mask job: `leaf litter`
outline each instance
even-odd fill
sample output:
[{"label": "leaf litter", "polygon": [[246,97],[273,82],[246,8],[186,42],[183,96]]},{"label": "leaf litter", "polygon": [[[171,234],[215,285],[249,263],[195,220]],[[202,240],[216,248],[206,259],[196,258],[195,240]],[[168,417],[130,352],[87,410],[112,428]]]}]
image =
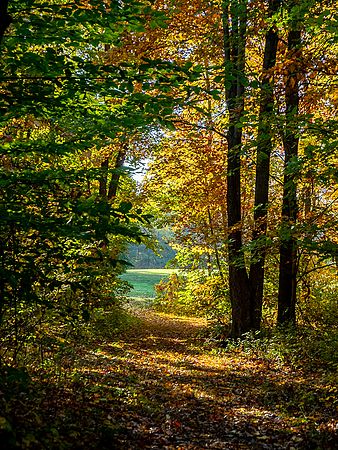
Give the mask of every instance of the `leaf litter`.
[{"label": "leaf litter", "polygon": [[323,384],[319,373],[307,373],[302,370],[271,362],[237,350],[222,352],[206,344],[200,332],[206,325],[204,319],[174,316],[149,310],[138,309],[133,312],[138,318],[138,324],[119,336],[79,345],[75,367],[61,379],[34,377],[28,388],[20,390],[10,400],[0,392],[0,405],[5,408],[6,415],[0,414],[0,431],[6,438],[6,448],[45,449],[185,449],[337,449],[337,414],[336,387],[333,383]]}]

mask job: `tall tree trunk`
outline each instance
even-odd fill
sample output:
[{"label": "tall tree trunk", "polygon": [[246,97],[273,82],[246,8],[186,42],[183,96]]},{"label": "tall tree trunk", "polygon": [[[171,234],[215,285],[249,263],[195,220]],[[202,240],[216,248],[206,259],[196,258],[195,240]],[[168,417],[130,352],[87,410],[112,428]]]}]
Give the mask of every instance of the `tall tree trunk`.
[{"label": "tall tree trunk", "polygon": [[108,184],[108,180],[109,162],[110,157],[106,157],[101,164],[101,172],[99,182],[99,195],[103,198],[110,200],[115,198],[117,193],[118,185],[120,178],[119,168],[121,169],[125,161],[127,153],[127,146],[128,145],[124,144],[117,154],[114,166],[114,170],[117,170],[112,175]]},{"label": "tall tree trunk", "polygon": [[[118,171],[123,165],[126,157],[127,150],[127,146],[123,144],[123,147],[118,152],[115,163],[114,169],[117,169],[117,172],[113,173],[108,184],[109,161],[110,157],[107,157],[102,161],[101,166],[101,171],[99,181],[99,194],[102,199],[107,202],[110,200],[115,199],[120,178],[120,175]],[[100,218],[100,228],[103,230],[99,232],[99,236],[101,243],[99,246],[101,250],[106,250],[109,240],[107,235],[106,230],[108,226],[109,218],[103,214],[102,214]],[[107,203],[107,212],[110,207]]]},{"label": "tall tree trunk", "polygon": [[238,337],[251,330],[251,298],[249,280],[245,265],[242,240],[241,189],[241,166],[242,130],[239,124],[244,114],[244,82],[246,33],[247,5],[247,0],[231,0],[223,2],[223,14],[225,79],[226,87],[229,79],[230,84],[226,91],[226,98],[229,115],[229,126],[227,134],[228,151],[227,156],[227,212],[229,233],[228,238],[229,268],[229,289],[232,308],[232,328],[231,333],[232,337]]},{"label": "tall tree trunk", "polygon": [[9,0],[1,0],[0,3],[0,46],[5,32],[10,24],[11,24],[12,20],[11,16],[8,13],[8,6]]},{"label": "tall tree trunk", "polygon": [[109,157],[107,157],[102,161],[101,166],[101,170],[99,182],[99,193],[100,197],[105,198],[107,197],[107,183],[109,164]]},{"label": "tall tree trunk", "polygon": [[122,148],[119,150],[116,158],[115,165],[114,169],[117,171],[112,174],[112,176],[109,184],[108,195],[108,200],[114,199],[116,197],[120,176],[119,169],[121,169],[125,161],[127,153],[127,148],[128,148],[127,144],[123,144]]},{"label": "tall tree trunk", "polygon": [[[265,42],[262,81],[260,99],[259,119],[257,141],[254,214],[254,221],[255,225],[252,239],[255,245],[252,255],[249,278],[252,291],[252,299],[253,305],[252,310],[253,316],[252,320],[254,329],[259,330],[261,324],[262,312],[264,277],[264,269],[266,253],[266,245],[265,241],[267,228],[267,219],[269,188],[270,168],[270,158],[272,150],[271,121],[274,105],[273,83],[270,70],[275,65],[276,61],[278,38],[277,31],[273,25],[267,32],[265,36]],[[269,0],[268,18],[271,18],[278,10],[281,4],[281,0]]]},{"label": "tall tree trunk", "polygon": [[290,60],[285,88],[286,118],[285,129],[283,139],[284,150],[285,154],[282,217],[280,253],[279,285],[278,302],[278,316],[277,321],[278,325],[288,324],[295,325],[296,321],[296,287],[297,265],[297,243],[293,233],[293,227],[297,220],[298,205],[297,202],[297,192],[295,175],[289,166],[298,158],[298,146],[299,142],[297,126],[297,120],[299,105],[299,92],[297,55],[301,45],[301,31],[296,28],[289,30],[288,37],[288,60]]}]

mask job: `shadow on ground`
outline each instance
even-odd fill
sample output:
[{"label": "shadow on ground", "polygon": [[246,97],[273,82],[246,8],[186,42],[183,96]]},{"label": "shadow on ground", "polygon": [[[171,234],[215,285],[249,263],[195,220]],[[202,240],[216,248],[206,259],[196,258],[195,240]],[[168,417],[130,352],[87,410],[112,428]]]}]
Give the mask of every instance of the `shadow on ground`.
[{"label": "shadow on ground", "polygon": [[17,417],[7,416],[0,425],[5,448],[58,449],[210,449],[337,449],[334,404],[331,408],[326,400],[330,394],[330,387],[321,386],[311,377],[305,379],[302,373],[296,373],[285,367],[274,367],[259,359],[250,360],[247,355],[236,352],[216,356],[205,350],[197,334],[204,325],[200,320],[171,317],[144,310],[137,312],[140,319],[139,325],[117,341],[98,342],[95,348],[88,349],[81,357],[71,379],[59,385],[48,382],[27,382],[20,386],[16,384],[15,400],[6,399],[6,385],[0,401],[8,408],[8,401],[16,402]]}]

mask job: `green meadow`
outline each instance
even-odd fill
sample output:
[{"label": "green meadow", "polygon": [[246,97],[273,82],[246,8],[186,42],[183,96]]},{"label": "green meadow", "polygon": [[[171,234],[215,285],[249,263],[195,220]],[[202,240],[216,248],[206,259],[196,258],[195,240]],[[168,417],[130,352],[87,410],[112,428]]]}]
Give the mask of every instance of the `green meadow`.
[{"label": "green meadow", "polygon": [[155,298],[156,294],[154,286],[159,283],[161,279],[167,278],[169,275],[175,271],[175,269],[130,269],[120,277],[134,287],[129,293],[129,297],[136,298]]}]

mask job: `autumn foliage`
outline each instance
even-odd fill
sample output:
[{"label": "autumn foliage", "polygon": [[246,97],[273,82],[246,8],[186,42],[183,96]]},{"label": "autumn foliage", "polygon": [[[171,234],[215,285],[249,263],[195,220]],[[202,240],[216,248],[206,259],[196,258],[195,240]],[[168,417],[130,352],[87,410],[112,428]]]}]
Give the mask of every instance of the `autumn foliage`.
[{"label": "autumn foliage", "polygon": [[[0,439],[9,448],[154,448],[334,448],[336,395],[337,345],[338,180],[336,75],[337,69],[337,13],[332,0],[114,1],[89,0],[60,1],[3,0],[0,5]],[[120,276],[134,261],[128,261],[128,245],[142,244],[160,253],[154,229],[163,227],[172,232],[171,244],[177,256],[170,263],[177,271],[157,285],[156,312],[125,306],[130,285]],[[132,171],[147,165],[142,181],[136,181]]]}]

